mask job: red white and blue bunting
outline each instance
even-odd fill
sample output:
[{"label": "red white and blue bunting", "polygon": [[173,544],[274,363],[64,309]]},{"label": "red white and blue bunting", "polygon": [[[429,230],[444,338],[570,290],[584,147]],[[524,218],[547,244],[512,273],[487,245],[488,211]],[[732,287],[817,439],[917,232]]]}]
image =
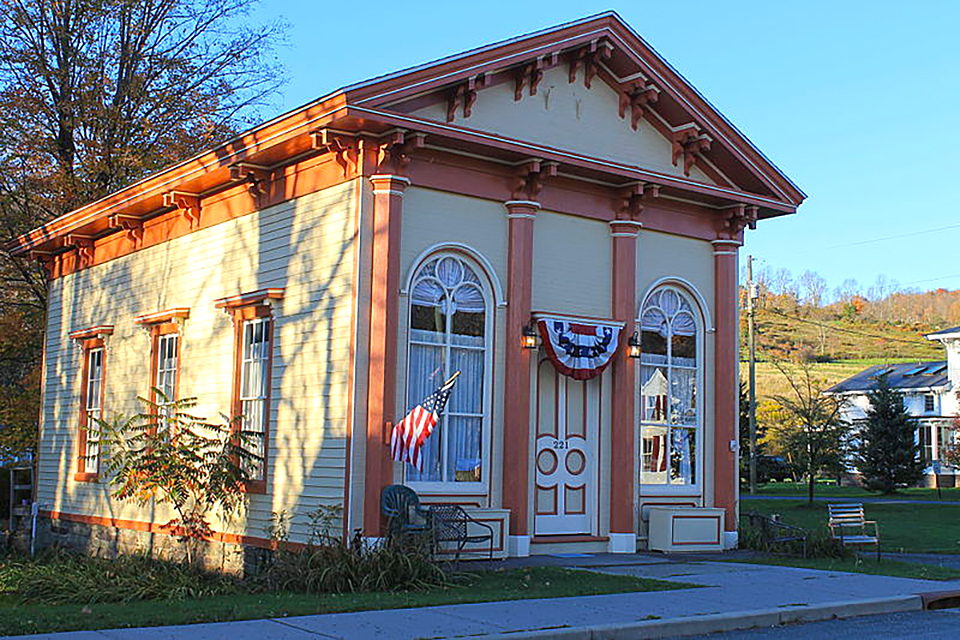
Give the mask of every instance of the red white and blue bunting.
[{"label": "red white and blue bunting", "polygon": [[619,347],[622,323],[608,322],[556,316],[537,316],[537,323],[544,347],[550,360],[561,374],[580,380],[588,380],[602,373],[609,364]]}]

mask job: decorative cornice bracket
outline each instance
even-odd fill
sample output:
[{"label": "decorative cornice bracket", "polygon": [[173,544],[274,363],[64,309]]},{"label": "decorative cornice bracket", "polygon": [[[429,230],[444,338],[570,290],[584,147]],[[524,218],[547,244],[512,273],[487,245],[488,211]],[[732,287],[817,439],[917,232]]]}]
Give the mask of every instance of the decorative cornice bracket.
[{"label": "decorative cornice bracket", "polygon": [[543,177],[556,177],[559,163],[552,161],[548,162],[537,158],[533,158],[524,162],[517,167],[511,191],[511,200],[537,201],[538,197],[543,185]]},{"label": "decorative cornice bracket", "polygon": [[108,223],[111,228],[119,228],[126,232],[128,239],[133,243],[135,248],[140,248],[143,236],[143,222],[142,218],[125,214],[113,214],[108,219]]},{"label": "decorative cornice bracket", "polygon": [[409,165],[411,151],[425,147],[426,134],[398,129],[389,133],[378,141],[378,166],[382,171],[388,163],[399,173]]},{"label": "decorative cornice bracket", "polygon": [[93,263],[95,239],[93,236],[78,234],[69,234],[65,236],[64,245],[75,248],[77,252],[79,262],[81,267],[89,266]]},{"label": "decorative cornice bracket", "polygon": [[472,112],[472,108],[477,98],[477,93],[479,89],[485,86],[487,78],[486,73],[480,73],[467,79],[466,81],[455,86],[451,91],[448,98],[447,118],[447,122],[452,122],[455,118],[458,109],[462,107],[462,114],[463,118],[469,118]]},{"label": "decorative cornice bracket", "polygon": [[230,180],[234,182],[248,182],[250,194],[256,197],[265,195],[271,178],[271,173],[269,167],[246,162],[240,162],[230,165]]},{"label": "decorative cornice bracket", "polygon": [[635,82],[630,89],[620,92],[619,97],[619,116],[624,119],[628,106],[631,111],[631,125],[634,130],[638,129],[638,124],[641,118],[647,113],[649,106],[658,101],[660,92],[659,88],[652,84],[647,82]]},{"label": "decorative cornice bracket", "polygon": [[723,221],[723,231],[731,237],[737,237],[746,227],[755,231],[760,209],[755,205],[747,205],[739,203],[723,210],[728,212]]},{"label": "decorative cornice bracket", "polygon": [[587,89],[591,88],[592,80],[596,75],[601,61],[610,58],[614,46],[604,38],[592,40],[586,45],[574,51],[570,60],[568,80],[571,84],[577,81],[577,74],[580,68],[584,68],[584,84]]},{"label": "decorative cornice bracket", "polygon": [[188,222],[191,229],[198,225],[200,221],[201,207],[201,198],[199,194],[177,191],[170,191],[163,194],[163,204],[167,207],[174,207]]},{"label": "decorative cornice bracket", "polygon": [[538,87],[544,76],[544,70],[548,67],[556,65],[559,56],[559,52],[553,52],[544,56],[539,56],[533,60],[523,64],[516,69],[514,98],[516,102],[522,99],[524,87],[527,87],[529,96],[536,96]]},{"label": "decorative cornice bracket", "polygon": [[638,221],[645,205],[652,199],[659,196],[659,185],[640,181],[624,186],[617,195],[616,204],[617,220],[625,220]]},{"label": "decorative cornice bracket", "polygon": [[683,158],[683,172],[688,177],[692,168],[695,164],[697,155],[705,153],[711,149],[712,139],[701,131],[700,127],[693,123],[689,123],[673,130],[672,135],[672,162],[676,167],[679,160]]},{"label": "decorative cornice bracket", "polygon": [[344,176],[357,173],[360,160],[360,138],[352,134],[325,128],[311,133],[314,149],[323,149],[333,154],[336,162],[341,166]]}]

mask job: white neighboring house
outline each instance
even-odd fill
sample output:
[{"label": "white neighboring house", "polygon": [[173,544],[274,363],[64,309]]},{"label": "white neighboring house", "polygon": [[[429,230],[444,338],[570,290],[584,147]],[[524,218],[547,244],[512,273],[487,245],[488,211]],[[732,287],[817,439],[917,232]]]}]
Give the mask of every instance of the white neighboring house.
[{"label": "white neighboring house", "polygon": [[956,486],[960,470],[940,463],[944,447],[955,442],[954,421],[958,414],[957,390],[960,386],[960,326],[928,334],[925,338],[943,343],[947,353],[947,360],[873,366],[829,388],[826,393],[843,397],[842,416],[849,422],[857,423],[865,419],[870,404],[867,393],[877,387],[879,377],[885,373],[892,388],[902,394],[905,408],[919,422],[917,437],[922,446],[922,456],[927,465],[927,484],[933,486],[935,469],[939,466],[940,486]]}]

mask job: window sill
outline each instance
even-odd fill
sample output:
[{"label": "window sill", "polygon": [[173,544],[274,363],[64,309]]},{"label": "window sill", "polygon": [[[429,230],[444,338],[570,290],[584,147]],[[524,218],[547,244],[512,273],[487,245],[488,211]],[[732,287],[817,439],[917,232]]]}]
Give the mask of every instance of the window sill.
[{"label": "window sill", "polygon": [[444,496],[455,495],[486,496],[488,492],[486,486],[481,483],[453,483],[445,484],[435,483],[405,482],[405,484],[416,491],[419,495],[440,495]]},{"label": "window sill", "polygon": [[84,472],[78,472],[74,474],[74,481],[78,482],[93,483],[99,483],[99,478],[98,473]]},{"label": "window sill", "polygon": [[643,485],[638,493],[639,497],[677,496],[678,497],[699,497],[703,494],[700,486],[682,486],[660,485]]}]

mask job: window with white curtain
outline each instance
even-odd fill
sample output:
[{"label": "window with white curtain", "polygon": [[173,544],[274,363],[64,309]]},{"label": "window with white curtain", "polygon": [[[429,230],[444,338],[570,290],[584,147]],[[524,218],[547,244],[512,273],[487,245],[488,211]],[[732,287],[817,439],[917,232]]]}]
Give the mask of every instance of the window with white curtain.
[{"label": "window with white curtain", "polygon": [[449,253],[430,257],[417,269],[410,292],[406,397],[406,411],[413,408],[458,369],[461,374],[438,424],[424,446],[422,471],[406,464],[406,480],[410,482],[451,483],[484,483],[484,443],[487,418],[486,404],[488,357],[491,352],[490,295],[478,268],[459,255]]},{"label": "window with white curtain", "polygon": [[694,304],[682,290],[672,286],[665,286],[658,289],[645,300],[639,321],[642,347],[639,382],[641,439],[640,444],[640,485],[690,486],[698,484],[698,459],[701,454],[702,415],[699,405],[699,382],[702,372],[697,314]]}]

